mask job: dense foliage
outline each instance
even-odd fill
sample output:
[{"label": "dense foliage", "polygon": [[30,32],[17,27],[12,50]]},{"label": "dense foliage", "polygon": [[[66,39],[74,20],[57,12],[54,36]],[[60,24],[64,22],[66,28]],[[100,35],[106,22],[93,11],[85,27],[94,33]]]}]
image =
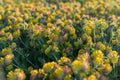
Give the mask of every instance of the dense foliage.
[{"label": "dense foliage", "polygon": [[0,80],[58,80],[119,80],[120,74],[120,57],[119,59],[120,51],[120,0],[0,0]]}]

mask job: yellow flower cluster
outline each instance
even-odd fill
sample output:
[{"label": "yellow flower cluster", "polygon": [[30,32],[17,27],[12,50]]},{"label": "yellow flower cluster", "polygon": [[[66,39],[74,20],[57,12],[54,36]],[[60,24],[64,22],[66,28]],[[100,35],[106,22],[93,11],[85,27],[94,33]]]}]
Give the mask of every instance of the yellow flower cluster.
[{"label": "yellow flower cluster", "polygon": [[[9,71],[13,69],[12,61],[13,62],[14,55],[12,51],[12,48],[10,47],[5,47],[7,48],[3,48],[0,54],[0,73],[1,71],[0,75],[1,79],[4,79],[2,80],[6,79],[5,75],[6,77],[5,73],[5,69],[7,71]],[[11,80],[11,79],[10,78],[10,80]]]},{"label": "yellow flower cluster", "polygon": [[[103,80],[116,79],[116,75],[120,74],[116,72],[118,68],[120,49],[120,0],[0,0],[0,64],[1,74],[5,73],[5,75],[7,80],[23,80],[27,79],[34,80]],[[111,78],[111,74],[116,74],[114,75]],[[16,69],[20,67],[22,69]]]},{"label": "yellow flower cluster", "polygon": [[112,51],[107,55],[111,62],[111,63],[116,64],[117,63],[119,58],[118,53],[119,52],[113,51]]},{"label": "yellow flower cluster", "polygon": [[26,76],[23,70],[19,69],[15,69],[15,71],[10,71],[7,75],[7,80],[25,80]]},{"label": "yellow flower cluster", "polygon": [[[72,72],[71,68],[69,66],[65,65],[60,65],[54,62],[48,62],[50,63],[46,63],[43,67],[43,69],[35,70],[31,70],[31,74],[30,79],[34,80],[37,79],[43,79],[43,80],[47,78],[51,80],[56,79],[54,80],[59,80],[57,79],[62,80],[67,80],[67,79],[71,80],[72,78],[71,74]],[[56,66],[55,68],[54,66],[54,69],[50,67],[50,65],[53,66],[57,65]],[[50,71],[51,68],[52,71]],[[49,67],[49,72],[48,70]],[[45,68],[46,67],[48,68]]]},{"label": "yellow flower cluster", "polygon": [[90,75],[87,80],[97,80],[97,79],[95,75]]},{"label": "yellow flower cluster", "polygon": [[102,51],[98,50],[97,50],[93,52],[91,56],[93,57],[94,65],[102,65],[104,60],[104,55]]},{"label": "yellow flower cluster", "polygon": [[30,80],[33,80],[40,79],[44,80],[47,74],[45,73],[43,69],[38,69],[40,70],[33,70],[29,73],[31,73]]},{"label": "yellow flower cluster", "polygon": [[70,65],[71,64],[71,60],[70,59],[65,57],[61,57],[61,58],[62,59],[58,60],[58,64],[61,65]]},{"label": "yellow flower cluster", "polygon": [[43,66],[43,70],[48,73],[49,73],[55,70],[57,65],[55,62],[50,62],[52,63],[49,62],[47,63]]}]

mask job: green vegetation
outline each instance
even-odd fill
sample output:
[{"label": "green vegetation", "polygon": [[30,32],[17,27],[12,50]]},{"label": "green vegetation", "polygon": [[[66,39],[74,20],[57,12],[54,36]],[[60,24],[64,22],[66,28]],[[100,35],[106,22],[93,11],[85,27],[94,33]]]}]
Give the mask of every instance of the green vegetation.
[{"label": "green vegetation", "polygon": [[0,80],[119,80],[120,78],[120,56],[119,58],[120,52],[120,0],[0,0]]}]

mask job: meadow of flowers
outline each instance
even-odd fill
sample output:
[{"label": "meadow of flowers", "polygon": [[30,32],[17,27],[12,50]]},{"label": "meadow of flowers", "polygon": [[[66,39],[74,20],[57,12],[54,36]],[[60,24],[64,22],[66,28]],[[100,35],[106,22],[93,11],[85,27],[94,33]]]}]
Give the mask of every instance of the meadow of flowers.
[{"label": "meadow of flowers", "polygon": [[119,58],[120,52],[120,0],[0,0],[0,80],[120,80],[120,56]]}]

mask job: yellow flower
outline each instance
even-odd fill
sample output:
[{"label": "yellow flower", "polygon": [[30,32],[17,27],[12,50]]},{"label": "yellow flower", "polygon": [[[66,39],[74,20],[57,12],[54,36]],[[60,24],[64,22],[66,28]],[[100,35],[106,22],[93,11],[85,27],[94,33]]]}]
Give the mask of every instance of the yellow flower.
[{"label": "yellow flower", "polygon": [[58,65],[54,62],[47,62],[49,63],[45,63],[43,66],[43,70],[47,73],[49,73],[55,70],[57,66]]},{"label": "yellow flower", "polygon": [[53,46],[53,48],[55,52],[59,52],[60,51],[58,47],[57,46]]},{"label": "yellow flower", "polygon": [[104,72],[108,73],[107,74],[111,72],[112,70],[112,66],[109,64],[105,64],[103,65],[104,67]]},{"label": "yellow flower", "polygon": [[80,20],[81,19],[81,15],[79,14],[75,14],[75,17]]},{"label": "yellow flower", "polygon": [[25,80],[26,77],[24,71],[20,69],[15,69],[13,73],[13,71],[8,72],[7,76],[7,80]]},{"label": "yellow flower", "polygon": [[17,78],[17,76],[13,73],[15,72],[11,71],[9,72],[8,72],[7,76],[7,80],[16,80]]},{"label": "yellow flower", "polygon": [[13,38],[12,34],[8,32],[9,33],[6,33],[7,40],[13,40]]},{"label": "yellow flower", "polygon": [[13,42],[10,46],[12,49],[16,47],[17,46],[15,42]]},{"label": "yellow flower", "polygon": [[5,35],[5,31],[3,30],[0,31],[0,36],[1,36]]},{"label": "yellow flower", "polygon": [[104,57],[104,55],[102,51],[101,50],[97,50],[93,52],[91,56],[94,58],[99,58],[103,59]]},{"label": "yellow flower", "polygon": [[5,57],[5,64],[8,65],[12,62],[12,60],[14,57],[14,55],[12,54],[7,54]]},{"label": "yellow flower", "polygon": [[34,37],[35,36],[36,36],[41,32],[38,30],[33,30]]},{"label": "yellow flower", "polygon": [[54,75],[56,78],[56,80],[62,80],[64,75],[64,72],[62,68],[60,67],[59,67],[55,70]]},{"label": "yellow flower", "polygon": [[[82,62],[81,65],[81,70],[83,71],[87,71],[91,68],[90,67],[89,63],[90,64],[89,62],[90,56],[86,51],[85,53],[83,49],[83,53],[78,55],[77,59],[81,61]],[[80,49],[80,51],[81,51],[81,50]]]},{"label": "yellow flower", "polygon": [[24,16],[27,20],[29,18],[29,14],[27,13],[25,13]]},{"label": "yellow flower", "polygon": [[116,31],[119,38],[120,36],[120,29],[116,29],[118,30]]},{"label": "yellow flower", "polygon": [[116,51],[112,51],[107,55],[110,60],[113,64],[116,64],[118,61],[119,55],[118,57],[118,52]]},{"label": "yellow flower", "polygon": [[91,56],[92,56],[94,64],[97,65],[102,65],[103,63],[104,58],[104,54],[101,52],[103,51],[97,50],[93,52]]},{"label": "yellow flower", "polygon": [[37,78],[38,70],[32,70],[30,72],[31,74],[30,78],[31,80],[35,80]]},{"label": "yellow flower", "polygon": [[63,23],[62,22],[62,20],[61,19],[57,19],[56,23],[59,24]]},{"label": "yellow flower", "polygon": [[65,23],[63,22],[61,22],[61,26],[64,27],[65,25]]},{"label": "yellow flower", "polygon": [[0,15],[0,21],[2,19],[2,15]]},{"label": "yellow flower", "polygon": [[70,34],[73,35],[75,34],[75,29],[74,28],[70,28]]},{"label": "yellow flower", "polygon": [[60,57],[62,58],[58,61],[59,65],[67,65],[68,63],[68,66],[71,62],[71,60],[69,58],[65,57]]},{"label": "yellow flower", "polygon": [[72,76],[69,74],[65,76],[63,80],[72,80]]},{"label": "yellow flower", "polygon": [[47,27],[52,27],[54,25],[51,23],[47,23]]},{"label": "yellow flower", "polygon": [[48,17],[52,20],[55,19],[55,16],[52,15]]},{"label": "yellow flower", "polygon": [[2,54],[0,54],[4,56],[11,53],[12,53],[12,49],[8,47],[9,48],[6,48],[2,49]]},{"label": "yellow flower", "polygon": [[89,61],[90,57],[89,53],[87,52],[85,52],[87,51],[82,49],[78,51],[84,51],[80,54],[79,54],[77,59],[84,61]]},{"label": "yellow flower", "polygon": [[83,6],[81,9],[81,13],[84,14],[86,10]]},{"label": "yellow flower", "polygon": [[72,63],[72,68],[73,72],[77,74],[77,72],[78,74],[81,69],[82,63],[82,62],[78,60],[74,60]]},{"label": "yellow flower", "polygon": [[104,14],[105,12],[105,10],[102,6],[100,9],[100,14]]},{"label": "yellow flower", "polygon": [[20,37],[20,30],[19,29],[17,30],[13,33],[13,37],[16,38]]},{"label": "yellow flower", "polygon": [[32,76],[38,73],[38,71],[37,70],[33,70],[30,72]]},{"label": "yellow flower", "polygon": [[95,75],[90,75],[87,80],[98,80]]},{"label": "yellow flower", "polygon": [[87,78],[83,78],[83,80],[87,80]]},{"label": "yellow flower", "polygon": [[17,21],[22,22],[23,20],[23,18],[19,17],[18,16]]},{"label": "yellow flower", "polygon": [[51,20],[50,16],[49,18],[48,16],[47,21],[50,22]]},{"label": "yellow flower", "polygon": [[19,69],[15,69],[14,74],[17,76],[17,80],[25,80],[26,76],[23,70]]},{"label": "yellow flower", "polygon": [[90,27],[88,26],[84,26],[83,28],[85,32],[89,35],[90,35],[92,31]]},{"label": "yellow flower", "polygon": [[5,9],[2,7],[0,7],[0,12],[3,13],[5,12]]},{"label": "yellow flower", "polygon": [[44,71],[43,69],[39,69],[38,72],[38,78],[44,80],[45,79],[47,75]]},{"label": "yellow flower", "polygon": [[107,48],[106,47],[102,42],[98,42],[96,46],[99,47],[97,48],[103,51]]},{"label": "yellow flower", "polygon": [[99,57],[96,57],[93,61],[95,65],[102,65],[103,63],[103,59]]}]

